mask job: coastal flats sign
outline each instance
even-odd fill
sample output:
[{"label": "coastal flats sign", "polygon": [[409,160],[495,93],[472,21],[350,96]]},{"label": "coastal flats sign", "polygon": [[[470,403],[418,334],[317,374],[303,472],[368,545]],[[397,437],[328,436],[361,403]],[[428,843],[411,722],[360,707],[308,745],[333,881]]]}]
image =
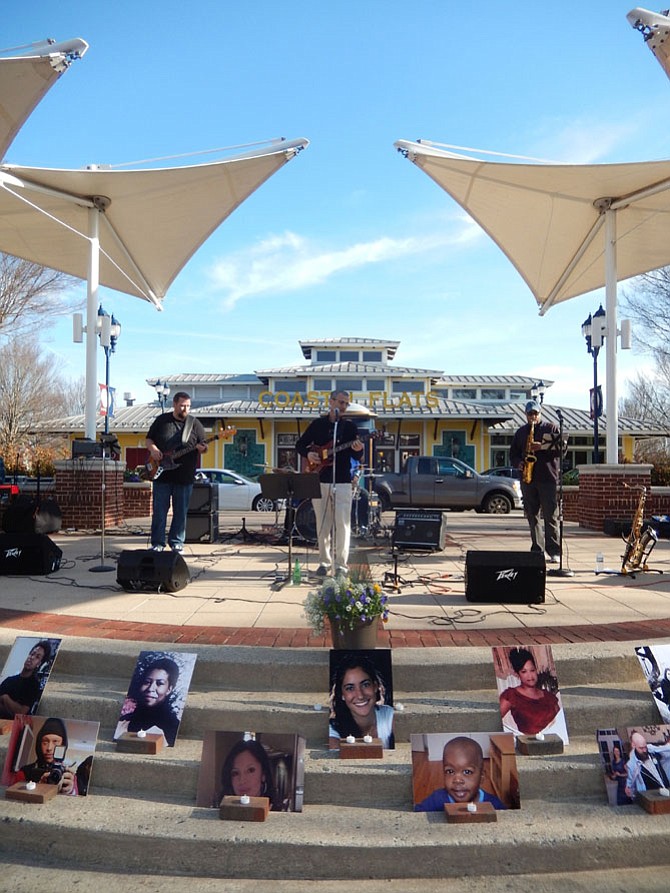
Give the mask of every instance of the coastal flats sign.
[{"label": "coastal flats sign", "polygon": [[[367,406],[371,409],[396,410],[404,408],[437,408],[439,404],[439,397],[431,391],[425,394],[421,393],[402,392],[390,395],[385,391],[370,391],[362,396],[350,391],[352,401]],[[304,394],[285,391],[272,392],[267,390],[261,392],[258,399],[260,404],[267,407],[275,406],[282,407],[301,407],[317,409],[327,406],[330,391],[309,391]]]}]

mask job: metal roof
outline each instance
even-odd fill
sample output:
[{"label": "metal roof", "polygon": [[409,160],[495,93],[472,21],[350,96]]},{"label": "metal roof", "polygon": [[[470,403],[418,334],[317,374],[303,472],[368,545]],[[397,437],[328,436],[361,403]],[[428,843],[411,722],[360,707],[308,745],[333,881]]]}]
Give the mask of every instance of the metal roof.
[{"label": "metal roof", "polygon": [[341,346],[345,348],[358,346],[365,347],[385,348],[389,359],[393,359],[400,343],[399,341],[390,341],[379,339],[352,337],[345,337],[341,338],[332,338],[308,340],[300,340],[299,344],[306,359],[311,359],[313,349],[321,348],[332,349]]},{"label": "metal roof", "polygon": [[443,376],[443,371],[408,367],[392,366],[382,363],[335,362],[337,363],[322,363],[310,365],[295,365],[257,371],[258,377],[266,384],[270,377],[287,376],[312,376],[339,374],[348,375],[380,375],[399,378],[410,377],[429,377],[433,383]]},{"label": "metal roof", "polygon": [[[444,374],[438,384],[440,386],[473,386],[480,385],[519,386],[526,386],[529,388],[538,383],[538,379],[531,377],[519,375],[474,375]],[[554,384],[553,380],[543,379],[544,385],[548,388]]]},{"label": "metal roof", "polygon": [[158,379],[163,383],[184,385],[189,384],[225,384],[233,382],[250,383],[258,383],[258,377],[253,373],[230,373],[226,374],[216,373],[182,373],[162,376],[155,378],[145,379],[146,383],[153,387]]}]

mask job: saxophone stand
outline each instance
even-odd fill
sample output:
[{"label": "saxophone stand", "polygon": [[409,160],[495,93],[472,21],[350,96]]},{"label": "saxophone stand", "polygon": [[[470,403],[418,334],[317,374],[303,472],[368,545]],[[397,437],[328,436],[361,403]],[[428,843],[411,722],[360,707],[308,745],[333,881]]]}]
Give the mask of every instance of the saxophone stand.
[{"label": "saxophone stand", "polygon": [[564,528],[563,505],[563,470],[564,438],[564,419],[560,409],[556,410],[560,425],[559,429],[560,445],[560,468],[558,497],[559,519],[559,568],[552,568],[547,570],[547,575],[557,577],[573,577],[575,573],[571,570],[563,567],[563,540]]},{"label": "saxophone stand", "polygon": [[643,489],[633,521],[630,534],[622,537],[626,545],[622,561],[621,571],[616,573],[622,576],[629,576],[635,578],[636,573],[665,573],[661,568],[648,568],[647,561],[658,540],[658,532],[649,524],[644,526],[644,509],[646,498],[646,487],[633,488],[628,484],[624,482],[624,487],[631,489]]}]

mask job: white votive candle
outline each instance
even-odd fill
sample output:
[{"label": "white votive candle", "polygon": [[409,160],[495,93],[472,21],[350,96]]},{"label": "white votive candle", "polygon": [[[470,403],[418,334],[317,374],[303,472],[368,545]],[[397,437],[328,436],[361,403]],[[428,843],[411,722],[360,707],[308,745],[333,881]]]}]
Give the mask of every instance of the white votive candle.
[{"label": "white votive candle", "polygon": [[472,802],[468,802],[467,805],[467,811],[471,813],[476,813],[477,811],[477,807],[476,803]]},{"label": "white votive candle", "polygon": [[543,741],[545,740],[545,736],[543,732],[538,732],[535,736],[536,740],[539,741]]},{"label": "white votive candle", "polygon": [[664,797],[670,797],[670,791],[668,788],[662,787],[658,789],[659,794]]},{"label": "white votive candle", "polygon": [[137,737],[140,738],[145,738],[147,733],[146,732],[144,729],[140,729],[137,733]]},{"label": "white votive candle", "polygon": [[28,781],[25,786],[27,790],[32,791],[36,789],[36,783],[33,781]]},{"label": "white votive candle", "polygon": [[405,708],[403,703],[398,703],[395,705],[395,709],[401,712],[404,711]]},{"label": "white votive candle", "polygon": [[243,794],[245,795],[241,795],[240,800],[240,804],[243,805],[249,805],[250,803],[250,799],[249,795]]},{"label": "white votive candle", "polygon": [[316,703],[313,705],[313,709],[318,712],[319,712],[322,710],[322,706],[320,703]]},{"label": "white votive candle", "polygon": [[371,735],[367,734],[366,734],[363,739],[364,743],[372,743],[373,740]]},{"label": "white votive candle", "polygon": [[356,739],[355,738],[353,735],[348,735],[346,739],[346,742],[350,744],[354,744]]}]

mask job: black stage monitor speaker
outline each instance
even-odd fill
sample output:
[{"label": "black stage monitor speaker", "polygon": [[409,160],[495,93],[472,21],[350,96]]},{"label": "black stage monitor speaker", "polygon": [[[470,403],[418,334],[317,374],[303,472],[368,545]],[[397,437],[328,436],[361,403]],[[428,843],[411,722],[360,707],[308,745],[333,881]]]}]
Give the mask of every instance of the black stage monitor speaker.
[{"label": "black stage monitor speaker", "polygon": [[394,546],[407,550],[425,550],[440,551],[444,549],[446,540],[446,519],[443,512],[426,510],[397,510],[392,542]]},{"label": "black stage monitor speaker", "polygon": [[466,555],[465,572],[465,594],[468,601],[482,603],[540,604],[545,602],[546,563],[543,553],[535,552],[475,551],[468,551]]},{"label": "black stage monitor speaker", "polygon": [[219,490],[218,485],[213,485],[209,483],[194,483],[188,508],[188,513],[199,514],[214,512],[218,512],[219,506],[219,499],[218,501]]},{"label": "black stage monitor speaker", "polygon": [[85,438],[77,438],[72,441],[71,459],[99,458],[102,458],[103,444],[97,441]]},{"label": "black stage monitor speaker", "polygon": [[188,513],[186,521],[186,526],[185,539],[187,543],[208,543],[217,542],[219,538],[218,514],[196,514]]},{"label": "black stage monitor speaker", "polygon": [[160,552],[149,550],[124,550],[120,555],[117,567],[117,582],[127,591],[175,592],[184,588],[191,581],[187,565],[180,554],[171,550]]},{"label": "black stage monitor speaker", "polygon": [[7,533],[0,536],[0,575],[46,575],[60,568],[62,557],[62,550],[52,542],[46,534],[24,533]]},{"label": "black stage monitor speaker", "polygon": [[38,500],[28,495],[19,495],[7,507],[2,518],[2,528],[7,533],[31,534],[29,533],[46,534],[58,532],[61,528],[62,522],[62,515],[59,505],[52,499],[42,499]]}]

